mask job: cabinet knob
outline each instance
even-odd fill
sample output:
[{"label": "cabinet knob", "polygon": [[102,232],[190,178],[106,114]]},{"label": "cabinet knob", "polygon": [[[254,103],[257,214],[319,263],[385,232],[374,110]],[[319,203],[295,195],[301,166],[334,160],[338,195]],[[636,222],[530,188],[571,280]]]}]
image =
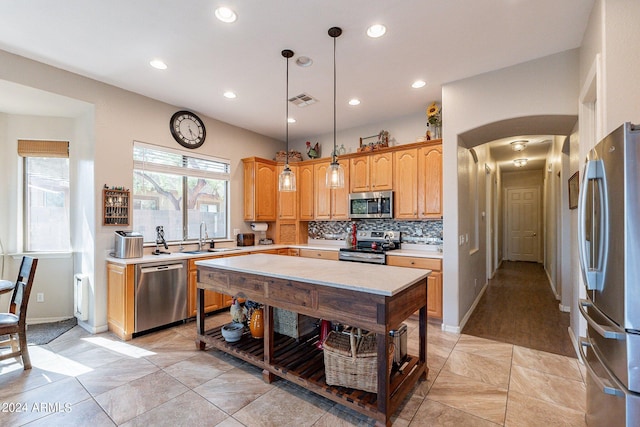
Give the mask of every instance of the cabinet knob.
[{"label": "cabinet knob", "polygon": [[415,262],[414,261],[410,261],[411,266],[412,265],[415,265]]}]

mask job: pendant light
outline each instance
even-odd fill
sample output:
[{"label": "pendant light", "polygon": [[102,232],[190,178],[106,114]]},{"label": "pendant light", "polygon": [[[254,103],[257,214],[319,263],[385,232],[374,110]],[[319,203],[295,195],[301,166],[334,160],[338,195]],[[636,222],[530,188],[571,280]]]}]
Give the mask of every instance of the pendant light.
[{"label": "pendant light", "polygon": [[284,169],[279,176],[279,183],[278,187],[280,192],[292,192],[296,191],[296,179],[295,175],[290,169],[288,160],[289,158],[289,146],[288,148],[289,136],[288,130],[289,122],[288,112],[289,104],[289,58],[293,57],[294,53],[292,50],[286,49],[281,52],[287,63],[286,70],[286,119],[285,117],[286,125],[286,157]]},{"label": "pendant light", "polygon": [[341,28],[337,27],[333,27],[328,30],[329,36],[333,38],[334,43],[333,80],[333,99],[334,103],[333,120],[333,145],[332,162],[327,170],[326,181],[326,186],[330,188],[343,188],[345,184],[344,181],[344,170],[337,160],[336,135],[336,38],[342,34]]}]

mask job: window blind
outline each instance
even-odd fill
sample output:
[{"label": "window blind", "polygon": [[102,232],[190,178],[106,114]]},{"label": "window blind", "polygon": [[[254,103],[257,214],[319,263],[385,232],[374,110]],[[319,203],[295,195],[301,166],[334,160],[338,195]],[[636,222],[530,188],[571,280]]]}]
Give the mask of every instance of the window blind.
[{"label": "window blind", "polygon": [[36,157],[59,158],[69,158],[69,141],[35,140],[18,140],[18,155],[24,157]]}]

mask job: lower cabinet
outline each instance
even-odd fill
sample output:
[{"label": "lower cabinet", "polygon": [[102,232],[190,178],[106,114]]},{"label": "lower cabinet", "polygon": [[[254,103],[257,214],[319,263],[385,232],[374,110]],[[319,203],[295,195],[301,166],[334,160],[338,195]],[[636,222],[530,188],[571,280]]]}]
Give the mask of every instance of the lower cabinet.
[{"label": "lower cabinet", "polygon": [[432,270],[432,273],[428,276],[427,303],[427,315],[432,318],[438,319],[442,319],[443,313],[443,304],[442,300],[443,290],[442,267],[442,259],[398,256],[387,255],[387,265],[414,268],[419,268]]},{"label": "lower cabinet", "polygon": [[299,249],[298,256],[302,257],[313,258],[325,259],[334,260],[338,260],[339,255],[338,251],[328,250],[303,249],[302,249]]},{"label": "lower cabinet", "polygon": [[[197,292],[197,267],[194,262],[203,260],[208,258],[189,259],[188,276],[188,296],[187,313],[188,317],[195,317],[197,312],[196,294]],[[216,292],[210,291],[205,291],[205,313],[215,311],[232,304],[232,298]]]},{"label": "lower cabinet", "polygon": [[134,329],[135,309],[134,305],[135,265],[133,264],[126,265],[107,263],[107,284],[108,290],[107,315],[108,329],[117,336],[124,340],[128,340],[132,339]]}]

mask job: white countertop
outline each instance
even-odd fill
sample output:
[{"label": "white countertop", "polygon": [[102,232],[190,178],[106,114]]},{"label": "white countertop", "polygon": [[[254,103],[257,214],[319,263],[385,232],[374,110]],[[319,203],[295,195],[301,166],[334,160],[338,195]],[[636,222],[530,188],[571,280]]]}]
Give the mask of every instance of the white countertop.
[{"label": "white countertop", "polygon": [[[107,262],[123,265],[136,264],[141,264],[155,262],[168,262],[180,260],[203,258],[204,257],[221,257],[227,254],[235,254],[259,251],[288,248],[305,249],[338,251],[344,245],[344,241],[321,241],[315,240],[307,244],[291,245],[278,244],[220,248],[229,250],[217,252],[202,252],[196,254],[176,251],[171,253],[172,248],[169,249],[170,254],[165,254],[155,255],[147,254],[139,258],[132,258],[124,259],[110,256],[106,258]],[[406,244],[402,248],[387,252],[391,255],[443,259],[443,253],[437,251],[435,245],[428,245]]]},{"label": "white countertop", "polygon": [[431,270],[416,269],[379,265],[295,257],[291,257],[267,254],[254,254],[246,256],[221,258],[197,261],[196,266],[214,267],[226,270],[261,275],[288,280],[294,280],[331,287],[358,291],[387,296],[393,296],[428,276]]}]

